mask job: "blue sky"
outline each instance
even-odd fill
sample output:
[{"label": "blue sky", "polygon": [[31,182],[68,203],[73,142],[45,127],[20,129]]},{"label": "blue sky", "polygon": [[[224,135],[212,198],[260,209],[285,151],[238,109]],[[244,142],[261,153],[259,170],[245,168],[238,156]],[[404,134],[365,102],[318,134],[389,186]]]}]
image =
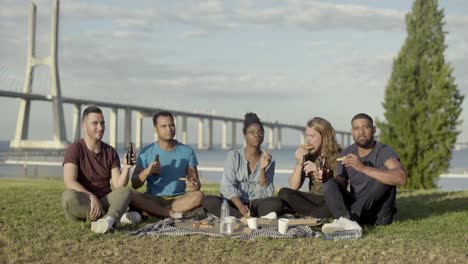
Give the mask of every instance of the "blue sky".
[{"label": "blue sky", "polygon": [[[391,72],[392,62],[397,55],[406,37],[404,14],[410,10],[413,1],[405,0],[388,1],[356,0],[313,1],[307,0],[269,1],[78,1],[61,1],[60,50],[59,59],[62,91],[65,96],[118,102],[240,117],[247,111],[257,112],[264,120],[302,125],[312,116],[321,116],[331,121],[337,130],[349,130],[349,120],[356,113],[365,112],[374,117],[383,118],[382,101],[386,84]],[[26,60],[29,1],[0,1],[0,79],[1,89],[21,91]],[[463,71],[468,65],[468,1],[458,0],[439,1],[439,6],[445,9],[447,37],[446,59],[454,66],[456,82],[464,95],[468,90],[468,77]],[[38,54],[47,54],[51,1],[36,1],[38,8]],[[5,112],[0,140],[10,139],[13,135],[18,106],[17,100],[0,98],[0,111]],[[31,137],[47,138],[51,126],[49,105],[39,103],[33,116]],[[48,94],[48,71],[38,69],[33,89],[35,93]],[[458,141],[468,141],[468,120],[461,127],[463,132]],[[462,119],[467,119],[468,100],[463,105]]]}]

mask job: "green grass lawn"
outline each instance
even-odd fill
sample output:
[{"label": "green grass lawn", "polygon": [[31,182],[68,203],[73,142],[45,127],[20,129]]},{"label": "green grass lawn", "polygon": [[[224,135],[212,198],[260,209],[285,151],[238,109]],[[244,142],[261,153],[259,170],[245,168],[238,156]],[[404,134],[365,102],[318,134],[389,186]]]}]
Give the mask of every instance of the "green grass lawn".
[{"label": "green grass lawn", "polygon": [[[160,236],[137,238],[128,234],[139,227],[120,228],[114,233],[99,235],[91,233],[89,223],[76,223],[66,221],[59,203],[59,197],[64,188],[61,181],[52,179],[33,180],[29,179],[0,179],[0,263],[113,263],[156,263],[177,262],[232,263],[236,262],[269,263],[330,263],[353,263],[357,262],[376,263],[468,263],[468,192],[408,191],[401,191],[398,198],[399,211],[396,222],[389,226],[365,229],[363,238],[355,241],[324,241],[320,239],[260,239],[251,241],[203,236],[188,236],[182,237]],[[206,185],[202,188],[206,193],[217,194],[218,185]],[[159,219],[149,218],[141,226]]]}]

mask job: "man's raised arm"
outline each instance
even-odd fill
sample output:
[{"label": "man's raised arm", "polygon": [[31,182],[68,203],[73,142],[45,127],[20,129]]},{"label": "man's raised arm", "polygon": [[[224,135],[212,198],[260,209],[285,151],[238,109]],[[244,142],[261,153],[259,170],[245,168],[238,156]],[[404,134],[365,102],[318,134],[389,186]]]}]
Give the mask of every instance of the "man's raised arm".
[{"label": "man's raised arm", "polygon": [[116,167],[112,169],[111,174],[111,179],[112,185],[116,188],[127,186],[129,178],[129,173],[131,166],[132,165],[129,165],[125,164],[122,169],[122,171],[120,168]]},{"label": "man's raised arm", "polygon": [[395,158],[390,158],[385,161],[384,165],[387,169],[382,169],[365,166],[359,159],[356,155],[352,154],[348,154],[343,161],[344,166],[350,166],[362,173],[382,183],[390,185],[405,185],[407,178],[407,174],[405,170],[399,161]]},{"label": "man's raised arm", "polygon": [[366,166],[362,172],[370,177],[375,179],[385,184],[392,185],[405,185],[407,178],[407,174],[406,170],[402,167],[401,163],[395,158],[389,158],[384,164],[387,169],[379,169]]},{"label": "man's raised arm", "polygon": [[153,162],[149,164],[149,165],[145,170],[144,168],[137,166],[135,169],[131,179],[132,183],[132,187],[133,189],[137,189],[144,185],[144,183],[148,177],[148,176],[153,175],[159,175],[161,167],[159,162]]}]

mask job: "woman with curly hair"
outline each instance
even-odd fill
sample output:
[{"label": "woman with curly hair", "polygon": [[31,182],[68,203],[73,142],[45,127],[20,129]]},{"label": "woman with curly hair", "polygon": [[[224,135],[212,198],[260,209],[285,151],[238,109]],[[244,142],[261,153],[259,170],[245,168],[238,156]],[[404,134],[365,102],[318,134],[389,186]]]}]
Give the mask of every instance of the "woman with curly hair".
[{"label": "woman with curly hair", "polygon": [[264,139],[264,130],[263,125],[258,117],[255,113],[247,113],[244,120],[243,129],[245,144],[244,148],[229,151],[225,164],[220,187],[220,192],[222,197],[214,196],[206,196],[202,202],[202,206],[209,212],[220,217],[220,210],[223,199],[227,199],[230,206],[230,215],[237,217],[250,216],[262,217],[273,212],[277,215],[280,213],[283,207],[283,203],[281,199],[277,197],[273,197],[274,187],[273,183],[275,163],[270,154],[260,149]]}]

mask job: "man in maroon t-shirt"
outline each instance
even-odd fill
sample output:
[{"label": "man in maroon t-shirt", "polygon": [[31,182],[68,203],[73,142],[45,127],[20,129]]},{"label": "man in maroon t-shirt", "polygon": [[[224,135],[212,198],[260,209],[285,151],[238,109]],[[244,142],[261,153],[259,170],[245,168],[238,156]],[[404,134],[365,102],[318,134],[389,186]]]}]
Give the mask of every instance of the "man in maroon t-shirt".
[{"label": "man in maroon t-shirt", "polygon": [[[101,141],[105,130],[105,121],[101,110],[94,105],[85,109],[82,119],[82,127],[84,131],[84,137],[70,145],[66,150],[63,164],[64,170],[64,183],[67,190],[62,193],[62,204],[67,218],[71,220],[82,220],[87,219],[91,220],[91,231],[98,233],[106,233],[113,227],[114,223],[119,222],[125,224],[138,223],[142,217],[136,212],[125,213],[132,199],[132,192],[127,186],[131,165],[127,165],[125,156],[123,169],[121,171],[119,157],[114,148]],[[111,190],[110,181],[115,189]],[[134,154],[132,158],[134,165],[135,161]]]}]

